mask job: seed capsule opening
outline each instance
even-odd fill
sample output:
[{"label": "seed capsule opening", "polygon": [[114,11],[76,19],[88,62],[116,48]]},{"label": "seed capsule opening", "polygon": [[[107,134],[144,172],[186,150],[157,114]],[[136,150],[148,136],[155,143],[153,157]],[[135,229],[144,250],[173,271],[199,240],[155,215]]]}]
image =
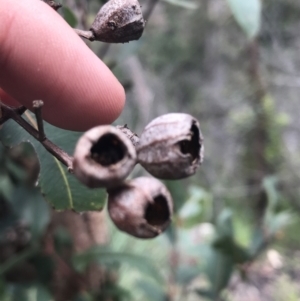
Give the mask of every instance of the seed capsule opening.
[{"label": "seed capsule opening", "polygon": [[153,226],[161,226],[165,224],[166,222],[170,220],[171,213],[169,207],[167,199],[162,195],[159,195],[154,198],[154,203],[148,203],[146,208],[145,211],[145,216],[144,216],[148,223]]},{"label": "seed capsule opening", "polygon": [[95,161],[103,166],[107,166],[115,164],[122,160],[125,156],[127,152],[127,150],[124,144],[120,141],[116,135],[112,134],[108,133],[110,134],[103,135],[92,147],[90,151],[91,151],[91,158]]},{"label": "seed capsule opening", "polygon": [[121,186],[108,190],[108,211],[111,218],[115,225],[121,230],[136,237],[143,238],[153,238],[165,231],[171,221],[173,210],[173,201],[169,192],[163,183],[154,178],[140,177],[121,184]]},{"label": "seed capsule opening", "polygon": [[75,176],[83,183],[90,188],[94,188],[107,187],[105,188],[115,187],[127,177],[132,170],[136,163],[136,151],[130,140],[119,130],[110,125],[106,125],[93,128],[86,132],[78,141],[74,153],[73,167]]},{"label": "seed capsule opening", "polygon": [[199,139],[200,133],[199,129],[196,125],[194,121],[193,123],[190,130],[191,134],[191,139],[189,140],[183,140],[179,142],[180,150],[183,154],[189,154],[192,156],[193,162],[199,160],[199,157],[201,145]]}]

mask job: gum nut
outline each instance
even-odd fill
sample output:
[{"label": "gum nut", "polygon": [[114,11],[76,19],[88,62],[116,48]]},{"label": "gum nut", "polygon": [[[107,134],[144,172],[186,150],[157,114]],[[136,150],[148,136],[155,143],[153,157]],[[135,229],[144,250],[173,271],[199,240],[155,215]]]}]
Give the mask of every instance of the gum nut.
[{"label": "gum nut", "polygon": [[113,187],[118,185],[127,177],[134,167],[136,163],[136,152],[134,147],[131,142],[121,131],[110,125],[108,125],[95,127],[88,131],[79,139],[75,149],[74,156],[73,167],[75,176],[83,183],[90,188],[109,187]]},{"label": "gum nut", "polygon": [[165,179],[180,179],[188,177],[194,174],[202,162],[204,153],[203,138],[200,129],[200,125],[197,119],[188,114],[178,113],[172,113],[158,117],[148,124],[142,132],[137,150],[138,162],[152,175],[158,178]]},{"label": "gum nut", "polygon": [[121,186],[108,191],[109,195],[108,200],[108,211],[111,218],[115,225],[122,231],[139,238],[153,238],[159,235],[167,228],[170,223],[173,212],[173,201],[171,195],[165,185],[155,178],[140,177],[124,183]]}]

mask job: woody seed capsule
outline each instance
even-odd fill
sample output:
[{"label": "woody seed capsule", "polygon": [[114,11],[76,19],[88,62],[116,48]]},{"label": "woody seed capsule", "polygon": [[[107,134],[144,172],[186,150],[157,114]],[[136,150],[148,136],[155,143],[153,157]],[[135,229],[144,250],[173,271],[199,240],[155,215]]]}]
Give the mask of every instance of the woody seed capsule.
[{"label": "woody seed capsule", "polygon": [[142,14],[140,5],[137,0],[110,0],[102,6],[95,19],[90,29],[94,36],[95,40],[101,41],[109,43],[123,43],[128,42],[132,40],[136,40],[140,38],[143,32],[145,24]]},{"label": "woody seed capsule", "polygon": [[98,126],[88,131],[79,139],[75,149],[73,165],[74,173],[79,180],[87,186],[91,188],[106,187],[113,187],[119,185],[128,175],[132,170],[136,162],[136,154],[135,149],[131,142],[121,131],[110,125]]},{"label": "woody seed capsule", "polygon": [[155,119],[146,126],[140,137],[139,144],[136,149],[137,151],[138,161],[149,173],[158,178],[165,179],[181,179],[193,175],[203,160],[203,155],[204,151],[202,134],[201,134],[199,122],[195,118],[190,115],[181,113],[171,113],[159,117]]},{"label": "woody seed capsule", "polygon": [[164,231],[170,223],[173,210],[173,200],[167,188],[158,180],[154,178],[140,177],[124,183],[120,186],[116,188],[108,190],[109,195],[108,202],[108,211],[111,218],[115,225],[122,231],[139,238],[151,238],[155,237]]}]

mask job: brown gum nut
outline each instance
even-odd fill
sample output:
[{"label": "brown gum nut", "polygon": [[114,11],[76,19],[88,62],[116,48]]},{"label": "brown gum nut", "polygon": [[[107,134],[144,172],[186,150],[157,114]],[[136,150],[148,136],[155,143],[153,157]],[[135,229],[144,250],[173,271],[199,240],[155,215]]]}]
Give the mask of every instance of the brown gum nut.
[{"label": "brown gum nut", "polygon": [[108,191],[109,195],[108,202],[108,211],[111,218],[115,225],[122,231],[139,238],[154,238],[165,230],[170,223],[173,212],[173,201],[171,195],[165,186],[158,180],[154,178],[140,177],[124,183],[120,187]]},{"label": "brown gum nut", "polygon": [[90,29],[93,33],[96,40],[109,43],[123,43],[128,42],[132,40],[136,40],[140,38],[143,32],[145,24],[142,14],[140,5],[137,0],[110,0],[102,6],[97,15]]},{"label": "brown gum nut", "polygon": [[136,149],[137,151],[138,161],[149,173],[158,178],[165,179],[181,179],[193,175],[203,160],[204,151],[203,142],[203,138],[200,129],[199,121],[190,115],[181,113],[171,113],[159,117],[155,119],[146,126],[140,137],[139,144]]},{"label": "brown gum nut", "polygon": [[73,166],[76,177],[83,183],[90,188],[109,187],[113,187],[118,185],[127,177],[134,167],[136,163],[136,154],[135,149],[131,142],[121,131],[110,125],[98,126],[88,131],[79,139],[75,149]]}]

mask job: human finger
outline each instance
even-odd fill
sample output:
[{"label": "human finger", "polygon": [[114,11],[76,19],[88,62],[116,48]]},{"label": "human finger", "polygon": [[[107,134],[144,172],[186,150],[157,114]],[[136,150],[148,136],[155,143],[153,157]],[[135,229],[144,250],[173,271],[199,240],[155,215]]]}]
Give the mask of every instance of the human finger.
[{"label": "human finger", "polygon": [[125,98],[124,89],[109,69],[85,44],[76,34],[70,26],[51,8],[40,0],[0,0],[0,87],[13,98],[27,107],[31,109],[33,100],[40,99],[44,101],[43,116],[49,122],[59,127],[72,130],[85,130],[99,124],[108,124],[117,118],[123,109]]}]

